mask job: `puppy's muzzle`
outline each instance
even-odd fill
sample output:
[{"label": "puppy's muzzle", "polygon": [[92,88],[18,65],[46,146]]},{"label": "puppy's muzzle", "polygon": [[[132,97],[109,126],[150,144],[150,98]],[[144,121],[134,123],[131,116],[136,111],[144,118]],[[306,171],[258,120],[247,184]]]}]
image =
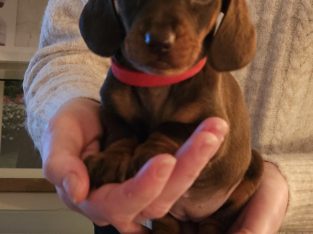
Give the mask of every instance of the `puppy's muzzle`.
[{"label": "puppy's muzzle", "polygon": [[144,41],[146,45],[152,53],[161,54],[163,54],[169,52],[174,44],[176,39],[176,34],[169,28],[165,28],[157,30],[153,29],[147,31],[144,35]]}]

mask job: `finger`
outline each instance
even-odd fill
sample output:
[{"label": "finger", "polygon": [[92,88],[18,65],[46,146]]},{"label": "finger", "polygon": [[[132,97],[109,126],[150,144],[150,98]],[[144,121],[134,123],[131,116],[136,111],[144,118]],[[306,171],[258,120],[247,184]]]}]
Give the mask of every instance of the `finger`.
[{"label": "finger", "polygon": [[[134,220],[137,215],[157,197],[159,196],[163,189],[175,166],[176,160],[172,155],[160,155],[149,160],[141,170],[137,174],[134,178],[126,181],[122,184],[110,184],[102,186],[91,194],[87,201],[81,203],[79,206],[84,212],[90,214],[94,222],[101,225],[102,221],[107,221],[116,227],[121,233],[139,233],[139,231],[143,231],[142,226],[135,223]],[[101,206],[94,206],[91,204],[101,204]]]},{"label": "finger", "polygon": [[202,123],[196,130],[195,132],[177,153],[177,162],[173,172],[161,195],[148,207],[144,210],[142,215],[146,217],[161,217],[167,213],[176,200],[184,194],[193,183],[209,160],[214,156],[224,138],[224,137],[228,130],[227,124],[223,120],[216,118],[210,118]]},{"label": "finger", "polygon": [[252,198],[247,205],[240,216],[231,229],[230,233],[276,233],[279,229],[285,215],[286,210],[288,202],[288,187],[284,179],[278,171],[276,166],[266,163],[264,166],[264,172],[262,180],[260,187]]},{"label": "finger", "polygon": [[148,161],[145,165],[134,178],[127,183],[123,189],[123,193],[119,193],[122,195],[121,199],[125,195],[131,199],[132,204],[128,204],[128,213],[138,213],[148,205],[156,198],[160,195],[164,188],[171,174],[174,169],[176,163],[176,159],[171,155],[165,154],[161,154],[163,155],[158,155]]}]

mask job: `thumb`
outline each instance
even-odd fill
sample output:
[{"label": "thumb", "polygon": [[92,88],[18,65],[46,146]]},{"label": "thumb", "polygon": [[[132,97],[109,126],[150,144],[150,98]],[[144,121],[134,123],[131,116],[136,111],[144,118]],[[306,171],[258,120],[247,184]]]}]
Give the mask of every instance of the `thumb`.
[{"label": "thumb", "polygon": [[58,155],[52,155],[44,162],[43,167],[43,171],[46,178],[57,187],[64,191],[68,198],[74,203],[78,203],[86,199],[89,192],[89,177],[85,166],[83,162],[79,157],[65,154]]},{"label": "thumb", "polygon": [[67,196],[67,198],[75,202],[79,202],[83,200],[87,197],[89,190],[89,177],[85,166],[81,158],[87,153],[91,153],[99,150],[97,147],[98,136],[102,133],[102,128],[99,119],[99,103],[83,98],[75,98],[62,105],[50,120],[46,128],[43,133],[41,154],[43,163],[43,169],[45,177],[56,186],[58,191],[62,190],[63,196]]},{"label": "thumb", "polygon": [[81,143],[78,143],[77,139],[79,134],[73,134],[67,131],[65,132],[50,128],[45,133],[42,139],[44,139],[42,151],[43,169],[44,176],[59,189],[63,190],[67,196],[73,203],[77,203],[87,198],[89,190],[89,178],[87,170],[80,156],[83,147]]}]

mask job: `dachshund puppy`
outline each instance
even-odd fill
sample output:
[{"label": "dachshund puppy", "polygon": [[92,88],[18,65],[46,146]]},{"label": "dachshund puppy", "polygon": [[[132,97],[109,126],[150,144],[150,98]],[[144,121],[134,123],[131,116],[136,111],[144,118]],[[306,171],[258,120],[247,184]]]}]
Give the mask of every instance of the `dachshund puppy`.
[{"label": "dachshund puppy", "polygon": [[[152,234],[181,234],[187,222],[196,227],[196,233],[203,234],[225,233],[236,217],[241,209],[258,187],[262,173],[263,161],[259,154],[251,149],[249,118],[240,89],[236,81],[228,72],[241,68],[250,62],[255,52],[255,30],[250,20],[245,0],[89,0],[82,13],[80,20],[80,31],[87,45],[92,51],[101,56],[112,57],[112,66],[101,89],[101,119],[105,128],[105,136],[101,142],[103,148],[101,153],[88,157],[85,162],[90,174],[92,190],[106,183],[120,182],[132,176],[153,156],[162,153],[174,154],[203,120],[209,117],[221,117],[229,123],[230,131],[214,158],[207,164],[191,188],[175,204],[166,217],[152,221]],[[229,198],[216,207],[215,201],[226,194]],[[220,13],[224,14],[221,24],[217,23]]]}]

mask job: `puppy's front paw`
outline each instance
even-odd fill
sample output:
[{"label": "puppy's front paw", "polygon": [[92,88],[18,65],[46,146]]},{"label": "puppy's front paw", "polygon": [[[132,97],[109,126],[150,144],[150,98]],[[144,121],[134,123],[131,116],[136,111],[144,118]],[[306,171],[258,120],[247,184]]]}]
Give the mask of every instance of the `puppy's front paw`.
[{"label": "puppy's front paw", "polygon": [[105,150],[95,155],[91,155],[84,160],[86,166],[89,173],[90,179],[90,188],[93,189],[97,188],[104,184],[111,183],[118,183],[123,181],[128,178],[127,173],[129,165],[129,161],[137,144],[137,140],[134,138],[125,138],[117,141],[108,146]]},{"label": "puppy's front paw", "polygon": [[157,155],[160,154],[166,153],[174,155],[180,145],[169,137],[161,133],[156,132],[151,135],[148,140],[137,147],[131,160],[131,172],[136,172],[140,170],[148,160]]},{"label": "puppy's front paw", "polygon": [[88,171],[90,178],[90,188],[93,189],[98,188],[104,184],[111,183],[123,182],[126,178],[126,174],[128,166],[129,157],[125,157],[125,155],[115,154],[109,154],[104,151],[98,154],[87,157],[84,161]]}]

